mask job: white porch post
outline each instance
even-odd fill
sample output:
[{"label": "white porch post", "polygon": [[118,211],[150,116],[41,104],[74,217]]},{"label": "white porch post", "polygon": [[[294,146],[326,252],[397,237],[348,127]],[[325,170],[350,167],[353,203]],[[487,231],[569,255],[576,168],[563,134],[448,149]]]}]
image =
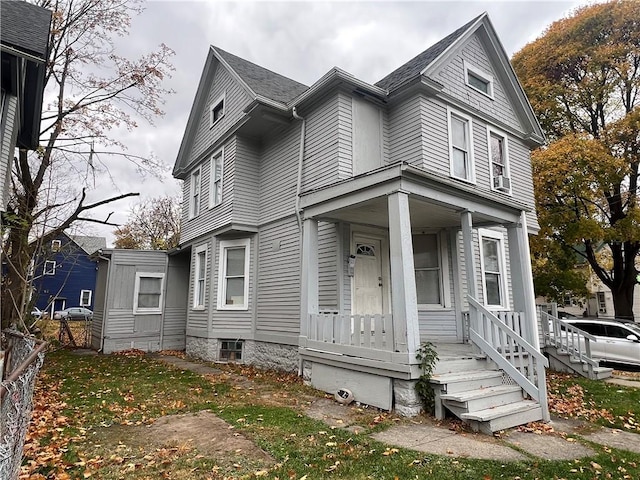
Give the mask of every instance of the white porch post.
[{"label": "white porch post", "polygon": [[301,275],[300,330],[300,336],[304,337],[308,337],[309,319],[309,315],[313,313],[318,313],[319,308],[318,289],[318,221],[314,219],[305,219],[303,225]]},{"label": "white porch post", "polygon": [[388,196],[389,233],[392,304],[394,335],[397,345],[404,343],[406,334],[406,349],[412,359],[420,344],[420,337],[418,317],[417,300],[410,216],[408,198],[408,194],[403,192],[397,192]]},{"label": "white porch post", "polygon": [[514,306],[515,310],[524,312],[527,320],[527,336],[526,340],[539,350],[540,348],[535,301],[528,235],[525,211],[521,212],[519,224],[512,224],[507,226],[513,297]]},{"label": "white porch post", "polygon": [[476,265],[474,253],[472,222],[472,214],[469,210],[461,213],[462,232],[464,252],[466,277],[467,281],[467,294],[474,298],[478,299],[476,284]]}]

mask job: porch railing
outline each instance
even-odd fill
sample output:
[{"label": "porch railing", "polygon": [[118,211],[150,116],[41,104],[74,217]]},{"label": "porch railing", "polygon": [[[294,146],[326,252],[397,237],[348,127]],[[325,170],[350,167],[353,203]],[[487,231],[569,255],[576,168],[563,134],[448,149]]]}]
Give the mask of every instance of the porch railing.
[{"label": "porch railing", "polygon": [[546,397],[546,378],[545,369],[548,365],[548,359],[521,336],[522,315],[503,314],[503,321],[495,313],[488,310],[473,297],[468,296],[470,311],[470,327],[469,332],[470,340],[480,348],[496,365],[513,379],[530,397],[540,403],[543,410],[543,418],[548,421],[549,415]]},{"label": "porch railing", "polygon": [[354,315],[331,313],[310,314],[308,334],[302,346],[309,348],[347,355],[379,360],[389,360],[392,353],[399,350],[394,341],[394,332],[391,314]]},{"label": "porch railing", "polygon": [[544,345],[553,347],[558,350],[563,351],[587,366],[589,378],[593,378],[593,368],[599,366],[599,361],[593,359],[591,350],[592,346],[592,342],[597,342],[597,337],[576,328],[570,324],[554,316],[543,311],[540,311],[540,318],[544,341]]}]

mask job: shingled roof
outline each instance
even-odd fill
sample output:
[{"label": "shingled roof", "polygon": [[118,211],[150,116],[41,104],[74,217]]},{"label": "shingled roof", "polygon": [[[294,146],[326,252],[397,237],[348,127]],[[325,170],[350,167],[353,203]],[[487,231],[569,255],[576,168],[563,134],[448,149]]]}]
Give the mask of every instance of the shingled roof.
[{"label": "shingled roof", "polygon": [[227,52],[219,48],[214,46],[214,48],[224,60],[242,79],[256,94],[279,102],[286,103],[293,99],[309,88],[309,87],[303,84],[250,62]]},{"label": "shingled roof", "polygon": [[106,248],[106,238],[104,237],[89,236],[77,235],[70,235],[70,238],[84,250],[88,254],[92,254],[98,250]]},{"label": "shingled roof", "polygon": [[406,82],[419,75],[422,70],[432,62],[438,58],[443,52],[459,38],[484,14],[482,14],[456,30],[391,73],[376,83],[374,84],[391,92],[396,89]]},{"label": "shingled roof", "polygon": [[51,11],[23,1],[3,0],[0,15],[0,40],[2,44],[45,61],[47,56],[47,50],[49,35],[49,28],[51,20]]}]

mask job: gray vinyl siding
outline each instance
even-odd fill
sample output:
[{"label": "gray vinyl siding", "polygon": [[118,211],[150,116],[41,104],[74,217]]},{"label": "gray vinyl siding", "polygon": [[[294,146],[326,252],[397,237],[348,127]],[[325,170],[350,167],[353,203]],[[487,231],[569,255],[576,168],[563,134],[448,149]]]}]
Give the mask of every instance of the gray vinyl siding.
[{"label": "gray vinyl siding", "polygon": [[[249,250],[249,278],[244,279],[248,284],[248,289],[247,310],[217,310],[218,289],[221,287],[218,283],[219,274],[222,267],[220,259],[220,242],[226,239],[220,238],[217,239],[212,257],[214,267],[211,276],[207,277],[211,279],[211,283],[213,287],[210,291],[211,295],[211,325],[210,336],[214,338],[248,338],[252,336],[253,308],[253,304],[255,301],[255,293],[253,275],[256,259],[256,235],[250,237]],[[247,238],[245,237],[235,237],[238,238]]]},{"label": "gray vinyl siding", "polygon": [[[133,313],[133,306],[136,272],[155,273],[164,273],[166,269],[166,253],[162,251],[137,251],[115,250],[112,255],[109,268],[107,306],[104,333],[104,352],[107,353],[128,348],[139,348],[145,350],[160,350],[160,330],[162,323],[162,314],[141,315]],[[166,274],[163,287],[166,294]]]},{"label": "gray vinyl siding", "polygon": [[17,135],[17,130],[16,126],[17,118],[17,97],[3,94],[3,102],[0,123],[0,132],[1,136],[0,151],[0,190],[0,211],[4,211],[7,205],[10,182],[12,160],[14,156],[13,150],[15,146]]},{"label": "gray vinyl siding", "polygon": [[295,122],[291,126],[274,137],[263,147],[260,169],[260,223],[264,224],[294,213],[297,182],[300,132],[300,122]]},{"label": "gray vinyl siding", "polygon": [[529,148],[523,144],[523,142],[515,137],[509,136],[508,140],[509,156],[510,174],[512,182],[512,197],[528,205],[534,211],[527,213],[527,226],[530,232],[538,232],[539,226],[535,209],[535,203],[530,152]]},{"label": "gray vinyl siding", "polygon": [[337,175],[338,179],[346,179],[352,177],[353,167],[352,157],[353,153],[352,136],[352,112],[351,95],[341,91],[338,96],[338,152],[338,171]]},{"label": "gray vinyl siding", "polygon": [[233,185],[233,221],[242,224],[257,225],[259,217],[259,188],[260,180],[258,174],[260,167],[260,153],[259,148],[253,141],[240,137],[236,137],[235,163]]},{"label": "gray vinyl siding", "polygon": [[[200,158],[220,137],[226,131],[245,115],[244,108],[250,103],[251,99],[244,89],[231,75],[226,69],[218,63],[213,77],[213,81],[196,127],[196,133],[194,137],[192,149],[189,153],[190,162]],[[224,115],[220,120],[211,127],[209,117],[211,104],[223,93],[225,94]]]},{"label": "gray vinyl siding", "polygon": [[164,313],[162,339],[162,350],[172,349],[183,350],[185,347],[185,338],[189,285],[189,264],[180,257],[169,257],[168,260],[164,306]]},{"label": "gray vinyl siding", "polygon": [[[519,120],[491,63],[488,56],[477,35],[473,35],[469,40],[448,63],[436,75],[436,79],[444,85],[443,92],[452,96],[466,103],[474,108],[484,112],[505,123],[511,125],[520,130],[522,129]],[[468,86],[465,82],[463,60],[493,77],[493,99],[488,97]]]},{"label": "gray vinyl siding", "polygon": [[264,227],[260,232],[258,249],[260,258],[258,284],[256,330],[256,334],[280,335],[291,338],[291,343],[296,345],[300,322],[300,237],[297,222],[294,216],[290,217]]},{"label": "gray vinyl siding", "polygon": [[[183,182],[183,197],[181,225],[181,244],[189,242],[215,229],[231,223],[233,219],[235,177],[236,173],[236,137],[231,137],[224,145],[223,178],[223,186],[222,203],[209,209],[211,181],[211,157],[209,156],[192,168]],[[200,215],[190,219],[191,183],[192,174],[197,168],[201,169]]]},{"label": "gray vinyl siding", "polygon": [[436,173],[449,176],[450,172],[449,147],[447,109],[444,105],[435,99],[421,96],[420,99],[420,112],[422,135],[423,162],[421,166],[427,170]]},{"label": "gray vinyl siding", "polygon": [[339,309],[338,303],[337,252],[338,237],[335,223],[319,222],[318,229],[318,244],[319,292],[319,303],[320,309],[335,310]]},{"label": "gray vinyl siding", "polygon": [[[216,242],[209,237],[191,245],[191,255],[189,273],[189,281],[188,298],[186,318],[186,334],[189,336],[207,336],[209,327],[209,321],[210,311],[214,309],[216,298],[213,292],[213,285],[217,280],[214,268],[213,269],[215,254],[214,250],[217,246]],[[196,249],[202,246],[207,246],[207,262],[205,274],[205,288],[204,309],[193,309],[195,288],[194,284],[196,268]]]},{"label": "gray vinyl siding", "polygon": [[109,263],[105,260],[99,259],[98,264],[98,269],[96,277],[96,282],[93,305],[94,303],[94,313],[91,328],[91,344],[94,349],[99,349],[101,346],[103,320],[106,313],[105,310],[105,297],[106,293],[109,268]]},{"label": "gray vinyl siding", "polygon": [[[347,115],[346,109],[346,101],[351,109],[350,99],[345,99],[343,95],[334,93],[324,98],[313,106],[311,111],[306,114],[306,126],[305,149],[303,179],[304,191],[335,183],[339,178],[339,159],[344,162],[350,159],[346,151],[342,150],[339,155],[340,146],[344,147],[346,121],[342,126],[338,119],[344,120]],[[348,169],[347,164],[340,164],[341,169]]]},{"label": "gray vinyl siding", "polygon": [[422,142],[420,102],[419,97],[415,96],[407,99],[389,109],[389,153],[391,162],[398,162],[403,161],[418,166],[422,166]]}]

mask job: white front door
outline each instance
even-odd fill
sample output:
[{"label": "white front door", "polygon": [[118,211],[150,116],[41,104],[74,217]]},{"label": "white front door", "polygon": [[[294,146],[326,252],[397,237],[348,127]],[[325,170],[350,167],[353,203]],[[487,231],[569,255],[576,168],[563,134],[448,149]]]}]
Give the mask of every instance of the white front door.
[{"label": "white front door", "polygon": [[355,260],[354,279],[354,297],[353,314],[376,314],[383,313],[383,286],[382,263],[381,240],[360,235],[354,235]]}]

